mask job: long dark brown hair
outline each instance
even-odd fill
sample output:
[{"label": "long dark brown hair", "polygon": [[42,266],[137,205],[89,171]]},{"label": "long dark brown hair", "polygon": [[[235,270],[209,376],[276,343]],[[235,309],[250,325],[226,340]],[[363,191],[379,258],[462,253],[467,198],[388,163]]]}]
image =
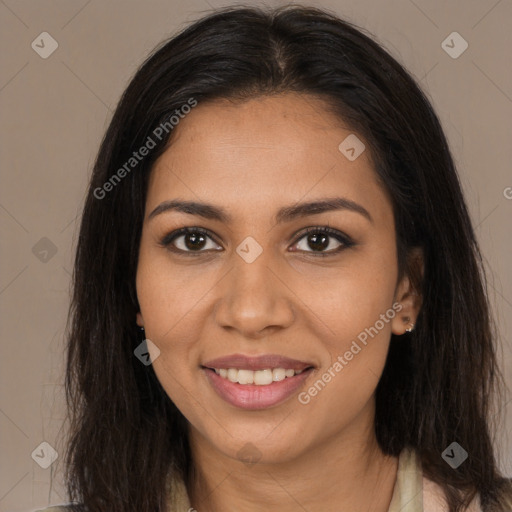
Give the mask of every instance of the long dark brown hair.
[{"label": "long dark brown hair", "polygon": [[[73,294],[69,317],[66,386],[70,424],[66,478],[70,498],[92,512],[165,512],[168,475],[186,479],[192,468],[186,420],[163,390],[151,365],[145,367],[133,354],[141,339],[135,320],[138,307],[135,279],[148,179],[154,162],[172,142],[172,131],[160,140],[154,136],[155,147],[119,180],[112,179],[162,123],[193,98],[199,104],[222,97],[242,101],[261,95],[297,92],[324,100],[326,107],[368,141],[376,173],[392,200],[396,224],[399,272],[411,276],[423,302],[414,333],[403,337],[392,336],[387,362],[376,392],[376,436],[384,453],[396,456],[406,445],[418,450],[425,474],[445,490],[451,512],[462,511],[478,492],[486,510],[506,510],[499,502],[506,484],[499,474],[493,452],[491,404],[499,377],[482,260],[450,151],[438,119],[424,93],[405,69],[362,29],[325,10],[297,5],[268,10],[240,5],[207,14],[156,49],[135,74],[119,102],[96,159],[82,217],[73,276]],[[453,470],[440,455],[454,440],[469,453],[468,460]],[[407,256],[414,246],[424,249],[424,278]]]}]

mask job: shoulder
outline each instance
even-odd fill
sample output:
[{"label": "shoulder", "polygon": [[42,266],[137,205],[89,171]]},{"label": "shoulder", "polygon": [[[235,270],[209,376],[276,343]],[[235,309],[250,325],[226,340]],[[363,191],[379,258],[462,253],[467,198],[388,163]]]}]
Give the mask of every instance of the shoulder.
[{"label": "shoulder", "polygon": [[[465,511],[466,512],[512,512],[512,479],[503,479],[501,483],[500,498],[500,503],[495,505],[489,505],[485,508],[482,507],[480,496],[478,493]],[[438,484],[423,476],[423,504],[425,512],[448,512],[448,506],[442,488]]]},{"label": "shoulder", "polygon": [[[439,512],[448,512],[449,508],[445,498],[444,492],[441,486],[427,478],[423,473],[421,460],[416,450],[408,447],[401,452],[399,459],[399,464],[396,485],[396,490],[400,497],[397,504],[393,502],[388,512],[395,512],[408,510],[412,511]],[[481,512],[480,498],[477,495],[465,512]]]},{"label": "shoulder", "polygon": [[[424,510],[430,512],[447,512],[449,508],[443,491],[440,485],[423,476],[423,502]],[[482,510],[480,502],[480,497],[477,495],[465,511],[466,512],[481,512]]]}]

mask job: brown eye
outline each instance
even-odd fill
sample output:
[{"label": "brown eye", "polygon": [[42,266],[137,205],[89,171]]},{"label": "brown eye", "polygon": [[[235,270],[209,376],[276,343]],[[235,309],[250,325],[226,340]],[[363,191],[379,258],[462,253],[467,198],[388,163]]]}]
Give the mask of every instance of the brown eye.
[{"label": "brown eye", "polygon": [[175,252],[190,253],[196,253],[205,252],[211,250],[222,250],[222,248],[214,242],[212,238],[207,231],[201,228],[183,228],[169,234],[162,240],[161,245],[166,247]]},{"label": "brown eye", "polygon": [[192,233],[188,233],[186,234],[176,238],[175,241],[182,237],[184,240],[184,244],[187,249],[194,250],[199,250],[205,247],[206,241],[206,236],[202,234]]},{"label": "brown eye", "polygon": [[319,227],[315,228],[308,228],[308,230],[300,236],[294,247],[297,250],[311,253],[315,255],[324,256],[335,254],[346,248],[351,247],[355,244],[350,238],[338,231],[325,227]]}]

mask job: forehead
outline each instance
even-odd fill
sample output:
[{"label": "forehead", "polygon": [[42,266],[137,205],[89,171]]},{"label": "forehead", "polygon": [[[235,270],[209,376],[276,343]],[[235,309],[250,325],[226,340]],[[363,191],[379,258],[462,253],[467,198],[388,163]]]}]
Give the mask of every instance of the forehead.
[{"label": "forehead", "polygon": [[155,206],[160,202],[176,197],[202,199],[217,203],[221,200],[235,208],[250,207],[265,209],[272,203],[291,203],[322,196],[344,195],[355,201],[367,203],[374,209],[389,209],[390,205],[377,179],[369,152],[367,148],[352,162],[339,147],[347,138],[356,136],[361,144],[365,144],[361,136],[357,135],[336,116],[326,109],[326,104],[314,97],[290,93],[278,95],[257,97],[243,102],[216,100],[197,105],[175,128],[170,146],[156,162],[151,175],[148,193],[148,206]]},{"label": "forehead", "polygon": [[[176,152],[198,143],[210,152],[229,154],[226,148],[235,150],[238,158],[244,153],[271,153],[275,156],[281,154],[289,160],[295,154],[297,160],[302,160],[309,155],[313,158],[318,158],[318,152],[339,156],[338,147],[340,137],[353,133],[339,117],[328,111],[326,103],[317,98],[296,93],[288,93],[272,96],[262,96],[243,101],[233,101],[222,99],[201,103],[184,118],[176,128],[172,144]],[[190,158],[202,156],[190,154]]]}]

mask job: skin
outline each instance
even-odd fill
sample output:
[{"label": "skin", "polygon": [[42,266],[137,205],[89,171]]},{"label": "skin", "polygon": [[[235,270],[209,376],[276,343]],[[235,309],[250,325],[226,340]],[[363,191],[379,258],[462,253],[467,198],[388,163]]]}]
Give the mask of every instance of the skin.
[{"label": "skin", "polygon": [[[221,100],[197,105],[175,129],[172,144],[156,163],[150,176],[136,282],[140,309],[136,321],[162,352],[153,364],[160,383],[190,423],[190,440],[197,477],[187,485],[192,506],[199,511],[306,510],[324,512],[343,510],[387,512],[396,478],[397,458],[383,456],[374,435],[375,390],[385,363],[391,332],[400,335],[415,321],[420,307],[407,277],[399,280],[393,212],[389,197],[377,182],[368,149],[352,162],[339,151],[338,146],[352,131],[313,97],[289,93],[277,96],[255,98],[240,104]],[[236,353],[249,355],[278,354],[313,363],[316,368],[299,391],[307,390],[351,345],[356,336],[377,321],[397,301],[404,308],[305,406],[294,395],[281,404],[259,411],[242,410],[225,402],[216,394],[199,366],[207,360]],[[332,210],[276,225],[274,215],[280,207],[340,195],[365,207],[373,221],[352,210]],[[198,201],[224,208],[233,218],[229,224],[174,210],[148,217],[160,203],[175,199]],[[349,236],[356,244],[322,258],[317,252],[336,250],[341,244],[333,237],[328,238],[328,248],[316,249],[301,232],[307,227],[328,226]],[[178,255],[160,244],[165,235],[185,226],[206,228],[214,236],[189,257],[194,248],[183,235],[172,243],[188,253]],[[264,252],[248,265],[235,250],[247,236],[254,237]],[[243,448],[254,450],[260,460],[249,466],[236,455]]]}]

